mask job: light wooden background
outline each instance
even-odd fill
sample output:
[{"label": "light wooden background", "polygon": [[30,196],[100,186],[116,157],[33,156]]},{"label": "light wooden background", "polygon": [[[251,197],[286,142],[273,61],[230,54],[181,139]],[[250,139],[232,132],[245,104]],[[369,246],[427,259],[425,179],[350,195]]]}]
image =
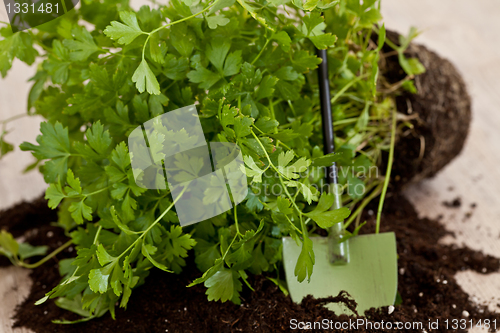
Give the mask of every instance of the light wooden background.
[{"label": "light wooden background", "polygon": [[[424,33],[416,40],[451,60],[463,74],[473,100],[473,122],[469,138],[462,154],[434,179],[427,180],[408,189],[405,194],[415,205],[421,215],[433,218],[443,214],[446,227],[457,234],[456,240],[450,237],[443,242],[462,244],[500,258],[500,57],[500,1],[494,0],[383,0],[382,10],[386,27],[405,33],[413,25]],[[0,209],[8,207],[22,199],[30,200],[44,192],[45,185],[41,176],[35,172],[24,174],[20,171],[33,160],[30,154],[17,150],[0,161]],[[12,267],[0,269],[0,333],[29,332],[24,329],[11,330],[13,308],[28,294],[30,283],[27,270]],[[27,95],[30,85],[27,81],[34,70],[17,61],[8,77],[0,80],[0,120],[25,112]],[[470,272],[462,272],[457,275],[458,282],[479,302],[490,301],[492,309],[500,310],[496,305],[500,300],[500,274],[482,275]],[[24,141],[34,142],[38,131],[39,118],[26,118],[13,122],[9,127],[12,131],[8,136],[9,141],[18,145]],[[461,197],[463,204],[460,209],[450,209],[443,207],[442,202]],[[478,204],[471,218],[463,221],[471,203]],[[6,20],[4,8],[0,6],[0,20]],[[138,6],[145,1],[133,0],[134,5]]]}]

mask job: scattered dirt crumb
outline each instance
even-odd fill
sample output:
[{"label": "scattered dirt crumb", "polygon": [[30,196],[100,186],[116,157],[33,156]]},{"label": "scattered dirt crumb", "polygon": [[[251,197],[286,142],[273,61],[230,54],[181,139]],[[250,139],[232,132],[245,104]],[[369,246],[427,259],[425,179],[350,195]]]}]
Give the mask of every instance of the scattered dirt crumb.
[{"label": "scattered dirt crumb", "polygon": [[443,204],[442,202],[443,206],[450,208],[457,208],[461,207],[462,203],[462,201],[460,197],[458,197],[451,201],[444,201]]}]

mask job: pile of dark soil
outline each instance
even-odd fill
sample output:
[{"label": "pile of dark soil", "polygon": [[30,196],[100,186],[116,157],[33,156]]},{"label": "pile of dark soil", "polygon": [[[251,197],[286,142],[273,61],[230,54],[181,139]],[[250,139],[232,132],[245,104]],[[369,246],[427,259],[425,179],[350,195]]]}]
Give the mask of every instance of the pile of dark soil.
[{"label": "pile of dark soil", "polygon": [[[30,276],[34,282],[27,299],[17,308],[15,325],[27,327],[37,332],[202,332],[265,332],[290,331],[292,318],[303,322],[312,322],[326,319],[335,322],[353,319],[343,315],[339,316],[321,306],[322,300],[308,298],[299,305],[294,303],[271,282],[262,276],[253,276],[250,280],[255,292],[245,288],[242,305],[238,306],[231,303],[208,302],[203,285],[190,288],[184,287],[201,274],[191,262],[180,276],[153,269],[146,284],[134,290],[127,310],[117,309],[116,320],[112,320],[109,314],[89,322],[72,325],[57,325],[50,322],[55,319],[78,319],[77,315],[58,308],[51,300],[37,307],[33,304],[60,281],[57,260],[52,260],[32,271]],[[416,212],[409,202],[401,196],[392,196],[386,202],[382,231],[393,231],[397,234],[399,261],[399,292],[403,301],[390,315],[387,307],[368,311],[364,317],[374,322],[422,322],[425,329],[429,319],[440,319],[441,325],[445,319],[485,319],[496,320],[500,325],[500,315],[489,312],[486,306],[475,304],[456,282],[454,276],[456,272],[469,269],[484,274],[499,271],[500,260],[468,248],[437,244],[439,239],[450,233],[437,221],[419,219]],[[67,240],[61,229],[50,225],[57,216],[47,208],[43,199],[31,203],[22,203],[0,214],[0,228],[8,230],[17,236],[25,235],[27,241],[35,245],[48,244],[54,249]],[[368,207],[364,217],[369,221],[363,232],[372,232],[375,225],[373,215],[369,212],[376,207]],[[343,332],[385,332],[380,329],[348,329]],[[69,248],[59,255],[58,259],[74,255],[74,249]],[[336,301],[350,301],[343,294]],[[438,331],[445,331],[442,326]]]},{"label": "pile of dark soil", "polygon": [[[465,84],[460,74],[453,64],[422,45],[411,43],[404,55],[409,58],[418,58],[426,69],[425,73],[417,76],[414,81],[417,93],[404,92],[396,96],[396,104],[399,114],[405,114],[413,127],[404,131],[399,137],[395,150],[396,159],[394,161],[391,185],[396,188],[400,188],[409,183],[418,181],[435,175],[454,158],[461,152],[469,130],[471,119],[471,101]],[[385,45],[382,51],[387,55],[381,59],[380,67],[383,77],[381,85],[390,91],[407,76],[398,62],[398,56],[389,46]],[[399,45],[399,34],[393,31],[387,31],[387,38]]]}]

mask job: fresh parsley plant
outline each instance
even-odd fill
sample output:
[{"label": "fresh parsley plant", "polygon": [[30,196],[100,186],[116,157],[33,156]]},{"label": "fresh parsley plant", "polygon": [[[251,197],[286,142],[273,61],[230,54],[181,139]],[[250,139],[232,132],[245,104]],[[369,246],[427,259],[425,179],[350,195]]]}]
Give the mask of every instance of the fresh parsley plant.
[{"label": "fresh parsley plant", "polygon": [[[278,274],[281,264],[281,236],[291,236],[303,247],[295,271],[299,281],[311,277],[314,265],[311,235],[347,218],[346,227],[355,222],[355,234],[359,229],[361,212],[368,202],[382,192],[383,176],[377,173],[362,173],[358,170],[372,170],[381,164],[381,152],[389,149],[394,105],[391,97],[376,88],[387,83],[379,75],[378,64],[385,39],[385,29],[376,27],[381,18],[378,0],[255,0],[171,0],[168,5],[143,6],[136,12],[131,9],[127,0],[83,0],[80,8],[35,29],[12,34],[9,25],[1,29],[0,54],[0,73],[5,77],[15,58],[38,67],[28,99],[28,113],[45,117],[37,143],[23,143],[20,149],[31,152],[37,161],[28,168],[38,167],[49,185],[45,195],[51,208],[58,208],[59,224],[72,239],[47,259],[71,244],[77,247],[77,257],[60,261],[62,282],[37,303],[56,297],[58,305],[82,315],[85,321],[108,312],[114,317],[115,303],[125,308],[133,289],[143,283],[153,267],[172,273],[180,273],[191,253],[201,273],[190,285],[205,284],[209,300],[239,302],[244,283],[249,289],[248,274],[265,274],[286,291]],[[251,189],[245,202],[229,212],[192,226],[181,228],[173,208],[174,200],[168,190],[145,190],[134,183],[126,137],[135,127],[156,116],[190,104],[197,104],[208,141],[235,142],[241,147]],[[328,50],[338,154],[323,156],[316,69],[321,60],[315,54],[315,47]],[[329,212],[334,197],[323,191],[324,167],[335,161],[350,171],[339,173],[345,208]],[[40,255],[45,251],[24,249],[6,232],[0,236],[0,248],[15,264],[33,266],[22,261],[29,255]],[[416,59],[405,59],[404,51],[411,36],[400,46],[395,46],[409,78],[423,70]],[[2,122],[0,153],[4,155],[14,147],[5,142],[7,120]]]}]

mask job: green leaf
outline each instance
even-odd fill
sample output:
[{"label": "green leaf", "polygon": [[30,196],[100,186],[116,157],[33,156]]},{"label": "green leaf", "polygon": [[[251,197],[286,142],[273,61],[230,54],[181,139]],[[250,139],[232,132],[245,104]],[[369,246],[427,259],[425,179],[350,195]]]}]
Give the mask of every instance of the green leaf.
[{"label": "green leaf", "polygon": [[209,15],[213,14],[222,9],[225,8],[232,6],[235,2],[235,0],[218,0],[210,10],[208,13],[208,15]]},{"label": "green leaf", "polygon": [[303,240],[302,248],[295,267],[294,274],[299,282],[303,282],[307,276],[309,282],[313,272],[313,268],[315,261],[315,256],[313,250],[313,242],[306,235]]},{"label": "green leaf", "polygon": [[342,153],[331,153],[320,157],[318,157],[312,160],[312,166],[317,167],[329,167],[333,165],[333,163],[335,163],[341,161],[342,157]]},{"label": "green leaf", "polygon": [[310,36],[309,38],[316,48],[321,49],[326,49],[330,47],[334,46],[337,40],[337,36],[335,36],[329,33],[325,33],[325,34],[314,36]]},{"label": "green leaf", "polygon": [[385,24],[383,24],[379,30],[378,37],[378,44],[377,50],[380,51],[381,51],[385,43],[386,37],[386,31]]},{"label": "green leaf", "polygon": [[139,233],[140,232],[137,232],[130,230],[128,226],[122,223],[116,212],[116,210],[114,206],[111,206],[110,208],[110,212],[113,220],[114,222],[119,228],[120,229],[128,235],[131,235]]},{"label": "green leaf", "polygon": [[0,251],[7,255],[17,256],[19,249],[19,245],[17,242],[10,233],[4,230],[0,230]]},{"label": "green leaf", "polygon": [[64,180],[67,170],[68,157],[71,156],[69,139],[68,128],[64,128],[62,124],[56,121],[55,125],[45,122],[41,122],[41,134],[37,138],[38,146],[25,142],[20,145],[21,150],[26,151],[32,151],[32,153],[38,160],[49,159],[51,160],[45,163],[44,177],[47,183],[54,183],[59,178]]},{"label": "green leaf", "polygon": [[419,60],[418,58],[410,58],[406,59],[404,56],[400,56],[400,59],[399,59],[401,66],[405,71],[408,75],[419,75],[425,73],[426,70],[424,66]]},{"label": "green leaf", "polygon": [[69,212],[71,212],[71,216],[75,221],[76,223],[81,224],[85,221],[83,220],[85,219],[89,221],[92,221],[92,208],[84,203],[84,202],[83,198],[81,201],[76,202],[72,202],[68,209]]},{"label": "green leaf", "polygon": [[48,201],[48,205],[51,209],[55,209],[66,196],[66,195],[63,191],[61,186],[60,183],[53,183],[51,184],[50,184],[46,191],[45,195],[45,199],[49,200]]},{"label": "green leaf", "polygon": [[216,259],[221,257],[221,255],[218,244],[210,243],[202,239],[197,239],[197,244],[195,250],[197,254],[195,260],[196,264],[200,271],[204,272],[214,265]]},{"label": "green leaf", "polygon": [[277,206],[280,212],[286,215],[292,214],[294,210],[293,209],[291,206],[291,203],[289,199],[282,196],[279,196],[277,199]]},{"label": "green leaf", "polygon": [[264,170],[261,170],[256,164],[251,156],[245,156],[243,157],[244,163],[250,168],[245,168],[245,174],[249,177],[253,177],[253,182],[261,183],[262,181],[262,175],[264,172]]},{"label": "green leaf", "polygon": [[142,247],[141,252],[154,266],[164,271],[173,273],[173,271],[169,270],[165,265],[160,263],[151,257],[156,252],[157,248],[151,244],[147,244],[143,243]]},{"label": "green leaf", "polygon": [[122,270],[120,266],[116,264],[113,270],[110,283],[113,290],[116,296],[120,296],[123,290],[123,287],[121,282],[124,278],[124,275]]},{"label": "green leaf", "polygon": [[269,24],[268,26],[266,19],[258,14],[258,12],[260,8],[252,5],[252,2],[244,0],[237,0],[240,5],[246,10],[250,13],[251,16],[265,27],[274,30]]},{"label": "green leaf", "polygon": [[212,16],[207,16],[206,19],[208,25],[210,29],[215,29],[219,26],[224,26],[226,25],[231,21],[222,14],[218,15]]},{"label": "green leaf", "polygon": [[305,50],[295,51],[292,63],[292,65],[295,70],[300,73],[305,73],[311,70],[316,69],[321,62],[321,58],[320,58],[315,55],[310,55],[308,51]]},{"label": "green leaf", "polygon": [[306,201],[307,201],[310,205],[313,200],[317,200],[318,191],[315,187],[311,187],[305,184],[298,181],[286,181],[285,184],[289,187],[297,187],[304,197]]},{"label": "green leaf", "polygon": [[348,192],[348,193],[350,197],[354,199],[358,199],[363,197],[365,193],[365,185],[363,181],[350,173],[349,174],[347,178]]},{"label": "green leaf", "polygon": [[255,99],[256,101],[273,96],[275,90],[274,87],[279,80],[277,77],[269,75],[268,75],[263,78],[255,95]]},{"label": "green leaf", "polygon": [[239,73],[241,66],[242,59],[241,54],[241,50],[240,50],[233,52],[228,55],[224,64],[223,72],[224,76],[231,76],[236,74]]},{"label": "green leaf", "polygon": [[263,132],[266,133],[272,133],[279,126],[279,122],[274,119],[272,119],[269,117],[259,117],[255,124],[255,126]]},{"label": "green leaf", "polygon": [[168,48],[167,47],[164,41],[160,41],[159,34],[159,32],[150,35],[150,39],[149,43],[150,47],[150,54],[152,59],[159,64],[165,64],[165,56]]},{"label": "green leaf", "polygon": [[286,153],[282,152],[278,157],[278,169],[280,173],[288,179],[296,179],[300,177],[299,173],[306,171],[311,162],[304,157],[303,157],[296,161],[293,165],[289,166],[288,165],[294,157],[294,152],[289,149]]},{"label": "green leaf", "polygon": [[85,61],[94,53],[101,50],[96,44],[91,34],[83,27],[76,27],[72,29],[72,34],[75,40],[64,40],[63,42],[64,46],[70,50],[69,57],[71,61]]},{"label": "green leaf", "polygon": [[7,72],[12,66],[13,61],[16,57],[29,65],[33,64],[33,63],[38,55],[38,52],[33,47],[33,42],[32,38],[28,33],[24,32],[20,32],[13,34],[0,41],[0,72],[3,78],[6,76]]},{"label": "green leaf", "polygon": [[98,247],[97,252],[97,256],[98,260],[102,267],[109,263],[117,260],[118,259],[114,257],[110,255],[109,255],[102,244],[99,244]]},{"label": "green leaf", "polygon": [[88,283],[90,288],[93,292],[103,294],[107,291],[108,287],[109,278],[111,273],[111,269],[115,266],[113,265],[109,265],[105,267],[98,269],[94,269],[90,270]]},{"label": "green leaf", "polygon": [[223,72],[223,65],[231,45],[230,42],[224,39],[215,39],[207,46],[206,51],[206,56],[219,72]]},{"label": "green leaf", "polygon": [[136,14],[132,12],[123,11],[119,13],[121,19],[125,24],[116,21],[112,21],[110,26],[106,27],[104,34],[112,39],[117,41],[119,44],[123,44],[128,45],[136,38],[144,33],[139,26],[137,19]]},{"label": "green leaf", "polygon": [[224,302],[230,300],[239,300],[239,293],[242,289],[241,281],[240,283],[239,278],[239,274],[232,270],[223,268],[217,272],[211,277],[205,281],[205,287],[207,287],[207,293],[209,302],[213,300]]},{"label": "green leaf", "polygon": [[0,159],[5,155],[10,152],[14,150],[14,148],[12,144],[7,143],[4,139],[4,138],[7,133],[6,131],[2,131],[1,135],[0,136]]},{"label": "green leaf", "polygon": [[66,192],[69,196],[73,196],[78,195],[82,193],[82,189],[81,187],[80,180],[74,176],[72,169],[68,169],[67,180],[67,182],[69,186],[65,187]]},{"label": "green leaf", "polygon": [[318,4],[319,0],[308,0],[304,3],[303,8],[305,10],[306,10],[310,11],[316,8],[317,4]]},{"label": "green leaf", "polygon": [[139,92],[143,93],[146,89],[149,94],[160,95],[160,86],[154,74],[150,68],[146,60],[144,58],[134,73],[132,77],[132,82],[136,83],[136,87]]},{"label": "green leaf", "polygon": [[235,118],[234,119],[234,130],[238,138],[243,137],[244,137],[251,134],[251,127],[253,123],[253,119],[249,117],[246,117],[241,115]]},{"label": "green leaf", "polygon": [[290,50],[291,42],[292,42],[290,37],[286,31],[281,31],[273,35],[272,39],[276,40],[277,41],[279,46],[281,47],[284,52],[289,52]]},{"label": "green leaf", "polygon": [[99,120],[91,126],[86,132],[87,140],[89,144],[95,151],[97,153],[101,155],[106,155],[107,152],[112,142],[110,135],[108,130],[104,131],[104,127]]},{"label": "green leaf", "polygon": [[295,71],[292,66],[284,66],[274,73],[275,76],[282,80],[293,81],[297,80],[298,79],[300,74]]},{"label": "green leaf", "polygon": [[204,89],[208,89],[211,87],[221,79],[221,75],[217,73],[213,73],[213,72],[205,68],[200,66],[196,70],[190,71],[187,75],[187,76],[191,82],[196,83],[200,83],[200,88]]},{"label": "green leaf", "polygon": [[36,256],[42,256],[46,254],[48,250],[48,246],[33,246],[28,243],[19,243],[19,247],[18,252],[21,262],[22,261],[28,258]]},{"label": "green leaf", "polygon": [[317,223],[321,228],[325,229],[330,227],[337,223],[341,222],[350,215],[350,211],[348,208],[344,207],[337,209],[333,210],[329,210],[332,206],[335,199],[333,194],[329,194],[323,193],[320,199],[316,208],[311,212],[305,214]]}]

